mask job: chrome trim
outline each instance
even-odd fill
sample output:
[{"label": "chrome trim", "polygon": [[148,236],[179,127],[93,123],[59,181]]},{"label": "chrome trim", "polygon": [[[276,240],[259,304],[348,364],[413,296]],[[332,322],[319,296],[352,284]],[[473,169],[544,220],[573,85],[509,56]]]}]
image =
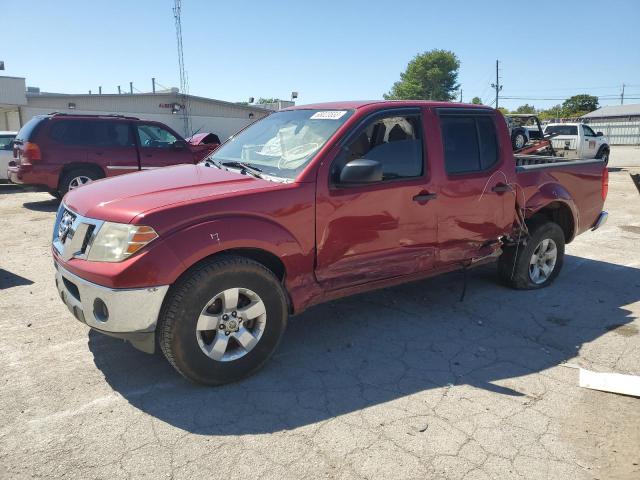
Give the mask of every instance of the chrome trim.
[{"label": "chrome trim", "polygon": [[[83,279],[63,268],[58,262],[54,262],[55,270],[55,282],[61,298],[76,318],[91,327],[104,332],[115,333],[148,332],[154,331],[160,310],[169,285],[132,289],[113,289],[96,284]],[[94,301],[99,298],[108,308],[108,320],[99,320],[94,312]],[[77,292],[71,291],[65,279],[77,288]]]},{"label": "chrome trim", "polygon": [[597,230],[599,228],[607,222],[609,213],[605,211],[602,211],[599,215],[597,219],[591,229],[593,231]]},{"label": "chrome trim", "polygon": [[[60,256],[66,261],[72,258],[86,259],[92,244],[104,221],[85,217],[75,212],[67,207],[61,202],[55,220],[52,240],[53,246]],[[66,211],[75,217],[68,230],[64,238],[60,239],[60,224]],[[93,226],[91,233],[89,234],[89,228]],[[88,233],[91,237],[87,238]]]},{"label": "chrome trim", "polygon": [[107,166],[105,167],[109,170],[139,170],[139,167],[137,166]]}]

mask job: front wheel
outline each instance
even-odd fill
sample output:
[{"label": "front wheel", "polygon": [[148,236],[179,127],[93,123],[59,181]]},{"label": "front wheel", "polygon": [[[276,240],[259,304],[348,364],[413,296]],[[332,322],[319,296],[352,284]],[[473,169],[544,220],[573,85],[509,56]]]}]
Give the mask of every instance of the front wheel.
[{"label": "front wheel", "polygon": [[521,149],[526,145],[527,141],[525,134],[521,131],[519,131],[514,133],[512,137],[512,147],[514,151],[520,150]]},{"label": "front wheel", "polygon": [[498,263],[498,271],[502,280],[512,287],[518,289],[536,289],[545,287],[552,283],[558,275],[562,267],[564,258],[565,242],[564,232],[559,225],[543,218],[534,218],[529,225],[530,236],[526,245],[512,246],[506,247]]},{"label": "front wheel", "polygon": [[602,148],[598,153],[596,157],[597,158],[603,161],[605,166],[608,165],[610,151],[606,148]]},{"label": "front wheel", "polygon": [[178,372],[194,382],[211,385],[218,385],[236,381],[253,373],[263,366],[276,349],[286,328],[288,312],[286,297],[282,285],[271,271],[255,261],[243,257],[225,256],[205,261],[188,272],[171,288],[160,316],[158,327],[159,344],[165,356]]}]

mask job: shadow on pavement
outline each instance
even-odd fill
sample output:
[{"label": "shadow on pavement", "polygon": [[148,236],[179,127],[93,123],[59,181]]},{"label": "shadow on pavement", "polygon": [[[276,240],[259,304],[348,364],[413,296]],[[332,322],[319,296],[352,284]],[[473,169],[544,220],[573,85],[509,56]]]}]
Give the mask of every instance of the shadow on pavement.
[{"label": "shadow on pavement", "polygon": [[6,289],[17,286],[30,285],[34,283],[33,281],[21,276],[0,268],[0,290]]},{"label": "shadow on pavement", "polygon": [[265,368],[252,377],[235,384],[214,388],[200,387],[182,379],[160,355],[145,355],[123,342],[93,332],[89,333],[89,347],[107,382],[134,406],[160,420],[190,432],[201,434],[234,435],[275,432],[307,425],[430,389],[464,384],[506,395],[523,394],[498,384],[503,380],[539,372],[573,358],[581,346],[605,334],[611,325],[620,326],[634,320],[625,306],[640,300],[640,269],[567,255],[563,272],[551,288],[535,291],[514,291],[497,285],[492,265],[470,271],[465,302],[459,302],[463,276],[456,273],[362,295],[318,306],[292,319],[280,348]]},{"label": "shadow on pavement", "polygon": [[40,212],[56,212],[60,204],[60,200],[56,198],[50,198],[52,199],[41,201],[27,202],[23,203],[23,207],[30,210]]},{"label": "shadow on pavement", "polygon": [[25,190],[19,185],[5,183],[1,183],[3,184],[0,184],[0,194],[22,193]]}]

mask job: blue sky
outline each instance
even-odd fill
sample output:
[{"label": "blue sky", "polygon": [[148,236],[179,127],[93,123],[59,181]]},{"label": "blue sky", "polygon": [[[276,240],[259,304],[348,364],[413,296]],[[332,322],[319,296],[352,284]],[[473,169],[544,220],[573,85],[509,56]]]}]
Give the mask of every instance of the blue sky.
[{"label": "blue sky", "polygon": [[[217,1],[183,0],[183,41],[191,94],[239,102],[253,96],[288,98],[292,89],[300,92],[299,103],[349,99],[376,99],[389,89],[414,54],[434,48],[452,49],[461,59],[460,78],[465,102],[478,95],[487,103],[494,97],[489,85],[495,78],[495,59],[500,59],[504,96],[555,99],[582,93],[617,96],[624,82],[629,103],[640,103],[640,1],[628,0],[588,1],[457,1],[324,0],[311,2],[277,0]],[[66,1],[0,0],[2,31],[0,59],[5,61],[6,71],[1,74],[27,77],[27,84],[49,91],[69,93],[96,91],[101,84],[105,93],[116,93],[119,84],[127,91],[130,80],[139,91],[150,91],[152,76],[163,86],[179,86],[175,33],[171,0],[110,1],[106,2]],[[561,100],[505,100],[500,103],[510,109],[526,102],[541,107],[557,104]],[[601,104],[618,104],[618,97],[601,101]]]}]

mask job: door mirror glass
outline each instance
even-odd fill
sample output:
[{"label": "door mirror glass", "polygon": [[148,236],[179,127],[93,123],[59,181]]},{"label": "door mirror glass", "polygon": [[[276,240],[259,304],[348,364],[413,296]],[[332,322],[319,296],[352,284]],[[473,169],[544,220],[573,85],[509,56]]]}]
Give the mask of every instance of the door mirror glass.
[{"label": "door mirror glass", "polygon": [[363,158],[349,161],[342,169],[340,173],[340,184],[362,184],[378,182],[382,181],[383,177],[383,173],[382,164],[378,161]]},{"label": "door mirror glass", "polygon": [[173,148],[179,150],[185,149],[187,147],[187,143],[184,141],[180,140],[176,140],[173,144]]},{"label": "door mirror glass", "polygon": [[595,134],[599,137],[603,136],[603,132],[600,131]]}]

